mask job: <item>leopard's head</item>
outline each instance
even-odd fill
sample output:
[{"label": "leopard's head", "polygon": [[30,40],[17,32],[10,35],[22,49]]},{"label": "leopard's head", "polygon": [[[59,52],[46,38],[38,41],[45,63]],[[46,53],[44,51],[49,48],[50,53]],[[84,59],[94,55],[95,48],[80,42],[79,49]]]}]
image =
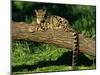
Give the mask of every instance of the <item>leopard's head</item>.
[{"label": "leopard's head", "polygon": [[40,9],[36,10],[35,9],[36,17],[37,24],[39,24],[44,21],[46,12],[46,10]]}]

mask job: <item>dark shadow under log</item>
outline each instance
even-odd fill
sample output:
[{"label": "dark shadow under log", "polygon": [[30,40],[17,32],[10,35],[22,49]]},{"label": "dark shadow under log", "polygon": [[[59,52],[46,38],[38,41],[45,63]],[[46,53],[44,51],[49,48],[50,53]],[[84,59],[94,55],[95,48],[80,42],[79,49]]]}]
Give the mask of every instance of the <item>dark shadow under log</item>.
[{"label": "dark shadow under log", "polygon": [[[61,30],[50,30],[50,29],[46,31],[38,31],[34,28],[36,28],[36,25],[32,26],[31,24],[27,24],[22,22],[12,22],[12,26],[11,24],[12,30],[12,39],[20,39],[29,40],[37,42],[42,42],[50,44],[52,44],[62,47],[71,49],[73,48],[72,37],[71,33],[67,32],[64,32],[66,31],[59,29]],[[89,39],[90,38],[85,38],[83,35],[79,34],[79,38],[80,52],[88,54],[92,56],[95,56],[96,52],[96,48],[95,44],[96,46],[95,40]],[[32,28],[32,32],[31,30]]]}]

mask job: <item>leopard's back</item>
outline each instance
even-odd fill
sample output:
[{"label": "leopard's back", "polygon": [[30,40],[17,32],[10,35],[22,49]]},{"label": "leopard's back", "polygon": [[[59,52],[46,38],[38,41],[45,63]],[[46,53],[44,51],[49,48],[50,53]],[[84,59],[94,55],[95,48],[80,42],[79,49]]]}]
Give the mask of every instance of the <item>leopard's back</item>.
[{"label": "leopard's back", "polygon": [[69,31],[74,31],[73,27],[69,24],[68,20],[66,20],[66,19],[59,16],[52,15],[54,16],[47,16],[46,20],[44,21],[47,23],[47,27],[50,29],[64,29],[66,31],[71,32]]}]

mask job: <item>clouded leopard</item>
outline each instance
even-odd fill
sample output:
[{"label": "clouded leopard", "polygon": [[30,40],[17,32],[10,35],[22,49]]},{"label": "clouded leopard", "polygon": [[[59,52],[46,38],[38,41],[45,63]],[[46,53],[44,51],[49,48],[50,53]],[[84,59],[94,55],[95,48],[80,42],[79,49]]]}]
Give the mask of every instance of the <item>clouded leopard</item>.
[{"label": "clouded leopard", "polygon": [[36,10],[35,9],[36,16],[36,20],[38,26],[39,24],[39,27],[41,27],[36,29],[41,29],[45,31],[45,30],[52,29],[52,30],[57,29],[64,29],[64,31],[68,32],[72,32],[73,38],[73,48],[72,61],[72,67],[74,68],[77,63],[78,59],[77,61],[78,57],[79,46],[78,35],[78,34],[76,30],[72,27],[66,19],[59,16],[54,16],[50,15],[52,16],[47,16],[46,14],[46,10],[40,9]]}]

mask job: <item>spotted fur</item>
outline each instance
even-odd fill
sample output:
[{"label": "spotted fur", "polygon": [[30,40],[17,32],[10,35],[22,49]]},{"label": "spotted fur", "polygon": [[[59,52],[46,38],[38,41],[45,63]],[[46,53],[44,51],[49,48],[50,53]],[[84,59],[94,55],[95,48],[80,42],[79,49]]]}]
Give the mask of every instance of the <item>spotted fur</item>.
[{"label": "spotted fur", "polygon": [[78,34],[75,30],[69,23],[66,19],[59,16],[46,16],[46,10],[40,9],[39,10],[35,10],[37,23],[41,29],[45,31],[45,30],[52,29],[52,30],[59,29],[64,29],[64,31],[68,32],[72,32],[73,38],[73,48],[72,61],[72,67],[74,68],[76,66],[78,59],[79,44],[78,38]]}]

